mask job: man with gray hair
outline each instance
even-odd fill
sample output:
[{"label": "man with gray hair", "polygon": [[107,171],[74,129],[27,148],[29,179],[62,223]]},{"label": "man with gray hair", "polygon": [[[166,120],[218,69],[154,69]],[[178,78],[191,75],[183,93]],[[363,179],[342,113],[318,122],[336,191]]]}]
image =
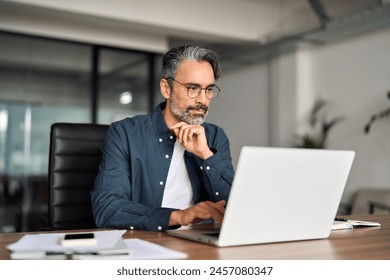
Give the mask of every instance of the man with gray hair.
[{"label": "man with gray hair", "polygon": [[122,120],[111,124],[103,148],[103,157],[91,196],[93,213],[97,227],[107,227],[134,229],[153,231],[161,231],[210,219],[218,222],[222,221],[234,174],[230,153],[230,145],[227,137],[223,130],[215,125],[204,122],[212,99],[218,96],[220,90],[215,83],[220,76],[221,68],[216,52],[195,46],[184,46],[169,50],[163,58],[162,77],[160,81],[160,90],[165,100],[152,113]]}]

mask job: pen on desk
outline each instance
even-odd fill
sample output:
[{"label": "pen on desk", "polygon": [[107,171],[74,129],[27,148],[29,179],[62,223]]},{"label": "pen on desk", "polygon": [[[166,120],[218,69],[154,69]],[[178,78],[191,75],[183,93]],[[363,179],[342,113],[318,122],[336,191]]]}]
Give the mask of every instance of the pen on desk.
[{"label": "pen on desk", "polygon": [[337,218],[336,216],[335,221],[348,222],[348,220],[344,218]]}]

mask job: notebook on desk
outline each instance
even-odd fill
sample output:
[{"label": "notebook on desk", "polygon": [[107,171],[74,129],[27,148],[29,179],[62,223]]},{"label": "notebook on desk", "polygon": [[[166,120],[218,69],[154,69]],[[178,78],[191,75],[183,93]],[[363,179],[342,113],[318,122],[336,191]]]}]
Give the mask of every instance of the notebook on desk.
[{"label": "notebook on desk", "polygon": [[192,225],[190,229],[181,229],[167,231],[170,235],[214,245],[221,247],[291,241],[328,238],[344,190],[354,157],[354,151],[347,151],[283,148],[251,147],[245,146],[241,150],[232,187],[223,222],[221,225]]}]

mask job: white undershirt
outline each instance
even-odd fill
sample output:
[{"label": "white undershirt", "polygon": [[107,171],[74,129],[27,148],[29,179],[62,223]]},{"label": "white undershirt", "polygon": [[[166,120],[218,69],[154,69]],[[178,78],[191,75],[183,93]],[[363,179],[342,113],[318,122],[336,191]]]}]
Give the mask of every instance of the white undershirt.
[{"label": "white undershirt", "polygon": [[169,169],[162,201],[162,207],[181,209],[185,209],[193,205],[193,193],[187,170],[185,163],[184,156],[185,149],[181,144],[176,141],[174,147],[172,158]]}]

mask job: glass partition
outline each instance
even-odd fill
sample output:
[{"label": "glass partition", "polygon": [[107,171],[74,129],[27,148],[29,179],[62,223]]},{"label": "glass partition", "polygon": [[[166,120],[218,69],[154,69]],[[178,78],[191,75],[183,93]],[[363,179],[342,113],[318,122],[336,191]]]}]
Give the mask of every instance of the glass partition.
[{"label": "glass partition", "polygon": [[137,51],[104,47],[65,41],[0,32],[0,232],[5,232],[39,230],[47,224],[48,183],[47,179],[50,127],[54,122],[90,123],[95,120],[99,123],[108,124],[114,121],[139,114],[148,113],[155,104],[158,81],[155,73],[156,55]]},{"label": "glass partition", "polygon": [[148,88],[149,84],[149,59],[147,54],[128,51],[118,50],[105,48],[101,48],[99,55],[99,69],[98,78],[99,82],[98,91],[98,123],[110,124],[110,123],[127,117],[131,117],[140,114],[144,114],[148,112],[149,98]]}]

